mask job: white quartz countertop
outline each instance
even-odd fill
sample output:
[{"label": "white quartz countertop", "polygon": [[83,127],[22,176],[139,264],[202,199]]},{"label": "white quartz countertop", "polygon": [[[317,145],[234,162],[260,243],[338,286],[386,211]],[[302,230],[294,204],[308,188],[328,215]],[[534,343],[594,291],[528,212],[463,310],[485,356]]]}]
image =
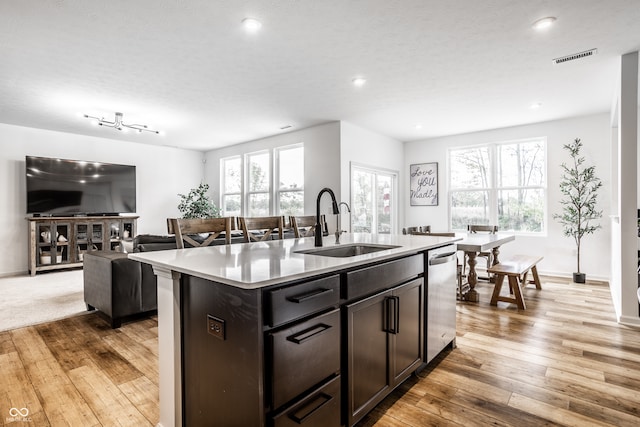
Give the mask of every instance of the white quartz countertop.
[{"label": "white quartz countertop", "polygon": [[362,243],[382,245],[393,245],[398,247],[373,253],[341,258],[298,253],[305,250],[314,249],[314,238],[288,239],[249,243],[136,253],[130,253],[129,258],[158,267],[246,289],[253,289],[367,264],[373,263],[438,247],[461,240],[461,237],[445,237],[410,235],[377,235],[354,233],[346,233],[341,236],[339,245],[335,245],[335,237],[331,235],[323,238],[323,248],[327,248]]}]

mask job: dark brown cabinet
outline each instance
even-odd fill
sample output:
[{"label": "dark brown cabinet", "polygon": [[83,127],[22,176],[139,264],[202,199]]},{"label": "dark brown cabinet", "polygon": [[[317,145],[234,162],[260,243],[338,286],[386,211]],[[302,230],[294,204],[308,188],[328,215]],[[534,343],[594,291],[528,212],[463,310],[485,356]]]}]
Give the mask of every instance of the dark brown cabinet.
[{"label": "dark brown cabinet", "polygon": [[419,278],[397,287],[377,294],[346,306],[347,361],[348,425],[352,426],[379,403],[394,387],[398,385],[420,366],[422,357],[423,322],[424,290],[423,279]]},{"label": "dark brown cabinet", "polygon": [[340,369],[340,318],[339,309],[331,312],[268,334],[271,351],[272,365],[270,382],[272,395],[272,407],[278,408],[298,397],[332,376],[339,375]]},{"label": "dark brown cabinet", "polygon": [[423,363],[425,301],[424,252],[381,262],[371,263],[337,272],[255,289],[245,289],[186,275],[181,278],[182,389],[183,425],[268,426],[282,427],[300,425],[315,427],[352,426]]}]

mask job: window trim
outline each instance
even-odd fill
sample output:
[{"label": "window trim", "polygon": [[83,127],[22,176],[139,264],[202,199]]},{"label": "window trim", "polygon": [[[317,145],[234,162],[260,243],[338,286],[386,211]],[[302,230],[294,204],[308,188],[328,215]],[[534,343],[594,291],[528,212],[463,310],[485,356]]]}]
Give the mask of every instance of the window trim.
[{"label": "window trim", "polygon": [[[220,181],[219,204],[225,215],[227,215],[224,204],[225,196],[240,196],[240,212],[239,216],[248,216],[249,202],[251,195],[258,194],[267,194],[269,198],[268,207],[269,211],[268,215],[282,215],[280,207],[280,194],[288,192],[297,192],[302,194],[304,200],[305,191],[304,176],[302,186],[295,189],[285,189],[281,190],[279,185],[280,171],[280,152],[289,149],[302,148],[304,151],[304,141],[299,143],[291,144],[243,153],[220,158]],[[252,156],[266,154],[269,156],[268,164],[270,169],[268,179],[268,190],[250,191],[249,188],[250,161]],[[240,159],[240,169],[241,179],[240,192],[225,192],[226,171],[225,164],[227,161]],[[303,152],[303,163],[305,161]]]},{"label": "window trim", "polygon": [[[243,185],[244,183],[243,193],[244,205],[242,211],[244,216],[256,216],[248,212],[250,204],[249,205],[250,195],[266,194],[268,197],[268,216],[273,212],[273,196],[272,192],[273,186],[273,159],[272,150],[265,149],[244,154],[244,166]],[[267,163],[269,167],[268,178],[267,182],[268,188],[267,190],[262,190],[258,191],[250,189],[250,165],[251,157],[256,156],[263,155],[267,153],[268,159]]]},{"label": "window trim", "polygon": [[[523,236],[546,237],[548,232],[548,212],[549,208],[548,201],[549,194],[548,187],[548,140],[546,136],[539,136],[537,137],[531,137],[501,141],[487,142],[478,144],[449,147],[447,151],[447,165],[448,173],[447,180],[448,192],[447,196],[448,210],[448,224],[451,231],[467,231],[460,229],[454,229],[452,226],[452,204],[453,194],[457,193],[477,191],[487,191],[489,202],[489,224],[498,224],[498,193],[501,191],[522,189],[543,190],[543,214],[542,231],[538,232],[522,231],[513,231],[514,234]],[[542,185],[528,186],[509,186],[497,187],[498,180],[497,151],[499,146],[519,144],[537,141],[542,141],[543,147],[544,174]],[[482,148],[487,147],[489,151],[489,159],[491,170],[489,178],[489,187],[453,188],[452,181],[451,152],[461,150]]]},{"label": "window trim", "polygon": [[[226,214],[225,203],[224,205],[225,196],[240,196],[240,212],[242,213],[244,210],[244,205],[245,205],[243,196],[244,192],[244,164],[242,155],[234,155],[226,157],[220,159],[220,196],[219,205],[222,211]],[[226,192],[226,170],[225,163],[230,160],[234,160],[239,158],[240,162],[240,192]]]},{"label": "window trim", "polygon": [[[303,205],[304,203],[305,186],[304,177],[304,163],[305,159],[304,152],[304,142],[277,147],[274,150],[274,189],[273,212],[276,212],[276,215],[282,215],[280,203],[280,197],[282,193],[293,193],[295,192],[302,193],[303,197]],[[281,152],[287,150],[292,150],[302,148],[303,152],[303,181],[302,186],[295,189],[281,189],[279,184],[280,182],[280,176],[281,164],[280,160]]]},{"label": "window trim", "polygon": [[[399,199],[399,171],[390,169],[373,166],[352,161],[350,162],[349,185],[349,203],[352,210],[354,206],[354,194],[353,187],[354,169],[362,170],[371,173],[375,175],[380,174],[390,175],[392,179],[392,190],[395,195],[391,203],[391,226],[390,234],[397,234],[400,214],[399,209],[400,204]],[[350,214],[349,227],[349,232],[352,232],[353,212]],[[377,225],[377,210],[374,209],[373,216]],[[370,233],[374,234],[374,230]]]}]

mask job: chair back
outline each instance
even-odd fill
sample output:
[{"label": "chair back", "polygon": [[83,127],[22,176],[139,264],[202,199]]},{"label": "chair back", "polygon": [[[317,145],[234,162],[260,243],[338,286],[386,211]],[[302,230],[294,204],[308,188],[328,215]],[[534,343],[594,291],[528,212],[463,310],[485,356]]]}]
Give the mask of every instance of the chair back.
[{"label": "chair back", "polygon": [[[315,233],[316,217],[315,215],[310,215],[308,216],[290,216],[290,222],[292,227],[294,231],[294,236],[297,238],[314,236]],[[320,219],[322,229],[324,230],[325,215],[323,214]]]},{"label": "chair back", "polygon": [[403,228],[402,233],[403,231],[403,234],[426,233],[430,233],[431,227],[430,229],[430,225],[425,225],[427,226],[418,226]]},{"label": "chair back", "polygon": [[[168,229],[170,234],[175,234],[176,243],[177,249],[183,249],[186,243],[193,247],[201,247],[208,246],[224,232],[225,244],[231,244],[231,217],[225,217],[221,218],[194,219],[172,218],[167,219]],[[196,240],[192,235],[209,233],[208,237],[202,241]]]},{"label": "chair back", "polygon": [[427,232],[429,233],[424,233],[424,235],[432,236],[445,237],[454,237],[456,236],[455,232]]},{"label": "chair back", "polygon": [[[278,238],[283,240],[284,216],[271,216],[269,217],[238,217],[239,223],[244,236],[244,242],[249,242],[254,241],[256,242],[269,240],[274,230],[278,230]],[[260,231],[262,234],[252,233],[252,231]]]},{"label": "chair back", "polygon": [[498,226],[492,225],[468,225],[467,229],[470,233],[485,232],[491,234],[496,234],[498,231]]}]

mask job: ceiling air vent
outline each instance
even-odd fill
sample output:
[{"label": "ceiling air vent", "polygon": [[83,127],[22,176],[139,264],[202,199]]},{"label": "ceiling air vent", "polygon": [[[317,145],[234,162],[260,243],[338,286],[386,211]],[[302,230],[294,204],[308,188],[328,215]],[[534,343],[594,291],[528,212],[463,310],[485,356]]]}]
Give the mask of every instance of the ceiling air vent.
[{"label": "ceiling air vent", "polygon": [[569,55],[557,58],[556,58],[552,60],[554,64],[559,64],[583,58],[592,56],[596,54],[597,54],[597,49],[594,48],[589,50]]}]

